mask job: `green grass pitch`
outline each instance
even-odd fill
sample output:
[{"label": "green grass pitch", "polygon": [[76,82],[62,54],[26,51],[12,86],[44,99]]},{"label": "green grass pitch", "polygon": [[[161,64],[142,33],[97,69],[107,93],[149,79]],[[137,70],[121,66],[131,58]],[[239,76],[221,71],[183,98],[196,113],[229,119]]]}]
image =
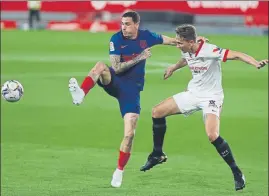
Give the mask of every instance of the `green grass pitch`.
[{"label": "green grass pitch", "polygon": [[[167,119],[168,127],[164,148],[168,156],[168,162],[145,173],[140,172],[139,169],[152,149],[151,108],[162,100],[185,89],[192,73],[187,68],[174,74],[168,81],[162,79],[165,66],[175,63],[180,57],[180,52],[173,46],[155,46],[152,50],[152,57],[147,61],[145,90],[141,93],[141,116],[138,124],[132,156],[126,168],[122,187],[118,189],[110,188],[110,180],[117,163],[119,145],[123,135],[123,125],[117,101],[107,95],[100,87],[95,87],[86,98],[84,104],[78,107],[72,104],[68,89],[68,81],[70,77],[77,77],[80,83],[97,60],[109,63],[108,47],[111,34],[105,33],[32,31],[33,32],[11,31],[1,31],[1,83],[9,79],[19,80],[24,86],[25,92],[23,99],[16,103],[9,103],[1,99],[1,191],[3,196],[163,196],[266,196],[268,189],[268,66],[258,71],[251,66],[238,61],[223,63],[223,82],[225,97],[221,121],[221,135],[229,142],[238,164],[242,168],[247,180],[246,189],[239,193],[234,191],[234,184],[232,174],[227,166],[210,143],[205,133],[201,111],[187,118],[180,116],[172,116]],[[221,47],[243,51],[259,59],[268,58],[268,37],[204,35],[213,43]]]}]

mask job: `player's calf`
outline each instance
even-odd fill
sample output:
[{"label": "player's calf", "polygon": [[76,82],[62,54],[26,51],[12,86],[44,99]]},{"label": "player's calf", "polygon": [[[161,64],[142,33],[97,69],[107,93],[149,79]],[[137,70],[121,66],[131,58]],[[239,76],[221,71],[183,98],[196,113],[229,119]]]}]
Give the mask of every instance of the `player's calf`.
[{"label": "player's calf", "polygon": [[228,164],[232,171],[234,176],[235,184],[235,189],[238,190],[242,189],[245,187],[245,183],[244,176],[239,168],[236,163],[234,157],[230,148],[227,142],[220,136],[219,135],[219,119],[216,115],[212,114],[208,114],[207,113],[205,122],[206,132],[211,142],[215,147],[217,151],[226,163]]},{"label": "player's calf", "polygon": [[166,119],[164,118],[154,118],[154,117],[152,118],[153,124],[153,128],[152,126],[153,132],[153,144],[154,142],[153,151],[153,155],[157,155],[156,156],[164,154],[163,153],[163,146],[164,138],[166,131],[167,126],[166,125]]},{"label": "player's calf", "polygon": [[152,112],[153,130],[153,140],[154,144],[153,148],[153,152],[149,155],[147,160],[145,164],[140,169],[140,171],[144,171],[144,172],[159,164],[161,164],[167,161],[167,156],[164,154],[162,149],[163,145],[164,138],[166,131],[166,119],[161,117],[160,113],[158,113],[158,109],[157,108],[153,108]]},{"label": "player's calf", "polygon": [[153,150],[152,154],[158,156],[163,154],[162,148],[163,146],[164,137],[166,132],[166,124],[165,111],[163,106],[162,108],[162,104],[158,104],[157,106],[153,107],[152,112],[152,118],[153,126],[152,124],[153,136],[153,141],[154,147],[153,145]]},{"label": "player's calf", "polygon": [[167,157],[163,151],[162,146],[163,148],[163,144],[164,138],[166,131],[166,117],[175,114],[179,114],[181,113],[173,97],[170,97],[165,100],[159,104],[155,106],[152,110],[152,114],[153,128],[152,126],[153,132],[153,140],[154,144],[153,151],[148,157],[147,162],[139,169],[142,171],[146,171],[159,164],[161,164],[167,161]]},{"label": "player's calf", "polygon": [[128,113],[124,115],[124,137],[121,144],[120,150],[126,152],[131,152],[131,150],[135,134],[135,131],[137,123],[139,116],[139,114],[133,113]]},{"label": "player's calf", "polygon": [[131,150],[134,138],[134,133],[131,133],[124,135],[124,137],[121,143],[120,150],[124,152],[131,152]]},{"label": "player's calf", "polygon": [[172,97],[169,98],[157,105],[152,109],[152,116],[153,126],[152,125],[153,132],[153,141],[154,145],[152,154],[157,156],[161,156],[163,153],[163,148],[162,150],[163,144],[163,143],[167,127],[166,124],[166,116],[168,116],[179,112],[179,110]]},{"label": "player's calf", "polygon": [[124,169],[128,162],[131,155],[131,150],[135,134],[135,130],[138,118],[139,118],[139,115],[135,113],[126,113],[124,116],[124,137],[121,143],[118,161],[118,165],[116,169],[113,174],[111,182],[111,186],[115,187],[117,188],[121,186],[123,178],[123,173]]},{"label": "player's calf", "polygon": [[135,134],[135,131],[137,120],[139,116],[138,114],[132,113],[126,113],[124,117],[124,137],[122,141],[120,146],[120,150],[117,169],[124,170],[124,168],[128,162],[129,159],[131,154],[131,149],[132,147]]}]

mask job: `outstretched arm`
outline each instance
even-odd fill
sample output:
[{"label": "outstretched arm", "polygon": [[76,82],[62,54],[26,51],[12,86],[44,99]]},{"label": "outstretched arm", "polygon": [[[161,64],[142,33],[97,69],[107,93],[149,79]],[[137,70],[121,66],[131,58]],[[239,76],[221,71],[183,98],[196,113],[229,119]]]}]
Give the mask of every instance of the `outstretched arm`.
[{"label": "outstretched arm", "polygon": [[164,35],[162,35],[163,40],[163,44],[166,45],[171,45],[175,46],[176,44],[176,39],[174,38],[169,37]]},{"label": "outstretched arm", "polygon": [[[163,44],[166,45],[171,45],[175,46],[176,44],[176,39],[174,38],[169,37],[164,35],[162,35],[163,40]],[[202,40],[203,41],[207,42],[210,41],[206,38],[201,36],[198,36],[197,39],[198,42]]]},{"label": "outstretched arm", "polygon": [[131,60],[124,62],[120,62],[121,57],[119,56],[121,55],[110,55],[110,59],[112,67],[115,71],[116,74],[122,73],[122,72],[126,71],[135,65],[139,62],[146,59],[151,56],[150,48],[146,48],[142,53]]},{"label": "outstretched arm", "polygon": [[267,64],[268,64],[268,59],[263,60],[259,61],[258,61],[251,56],[248,55],[241,52],[229,50],[227,57],[227,60],[239,60],[251,65],[252,65],[259,69],[263,67]]},{"label": "outstretched arm", "polygon": [[183,58],[181,59],[175,64],[170,66],[165,70],[164,77],[165,80],[170,77],[173,73],[175,71],[186,66],[187,65],[187,61]]}]

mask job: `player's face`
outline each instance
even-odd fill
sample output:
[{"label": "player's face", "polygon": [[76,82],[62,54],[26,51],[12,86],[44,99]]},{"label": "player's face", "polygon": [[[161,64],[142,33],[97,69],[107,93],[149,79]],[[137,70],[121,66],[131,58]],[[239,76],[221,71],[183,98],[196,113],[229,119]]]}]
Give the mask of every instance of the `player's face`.
[{"label": "player's face", "polygon": [[138,31],[139,23],[134,23],[131,17],[122,17],[121,25],[121,29],[124,37],[131,39],[136,37]]},{"label": "player's face", "polygon": [[178,48],[185,53],[186,52],[192,52],[192,49],[195,43],[193,40],[185,40],[184,38],[180,37],[176,37],[176,41],[177,45],[176,44],[177,48]]}]

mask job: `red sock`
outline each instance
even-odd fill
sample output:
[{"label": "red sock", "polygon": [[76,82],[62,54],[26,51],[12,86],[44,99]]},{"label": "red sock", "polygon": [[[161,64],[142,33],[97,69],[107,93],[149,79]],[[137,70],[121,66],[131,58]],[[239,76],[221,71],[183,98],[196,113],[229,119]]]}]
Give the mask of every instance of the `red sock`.
[{"label": "red sock", "polygon": [[124,153],[126,152],[120,151],[119,155],[118,164],[118,169],[123,170],[128,161],[130,157],[130,153],[128,152]]},{"label": "red sock", "polygon": [[87,76],[82,83],[81,87],[85,94],[86,95],[89,91],[90,89],[94,87],[95,83],[93,79],[89,76]]}]

